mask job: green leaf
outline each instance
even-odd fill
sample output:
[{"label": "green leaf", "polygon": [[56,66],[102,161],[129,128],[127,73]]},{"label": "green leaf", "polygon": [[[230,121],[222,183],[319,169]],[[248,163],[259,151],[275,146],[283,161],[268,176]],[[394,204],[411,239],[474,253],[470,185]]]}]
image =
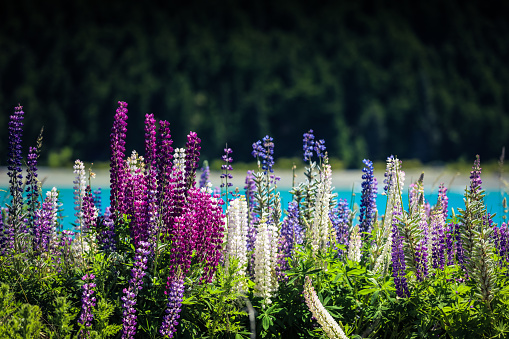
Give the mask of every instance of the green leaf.
[{"label": "green leaf", "polygon": [[365,295],[370,294],[379,290],[376,288],[369,288],[367,289],[363,289],[358,292],[359,295]]}]

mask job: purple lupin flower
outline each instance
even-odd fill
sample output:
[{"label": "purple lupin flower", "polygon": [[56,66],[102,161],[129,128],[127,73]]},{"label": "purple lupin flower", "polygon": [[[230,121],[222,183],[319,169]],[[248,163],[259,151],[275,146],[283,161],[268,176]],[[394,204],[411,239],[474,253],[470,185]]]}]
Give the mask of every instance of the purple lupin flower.
[{"label": "purple lupin flower", "polygon": [[286,280],[286,276],[284,272],[289,269],[288,259],[292,257],[297,244],[302,243],[302,229],[299,223],[299,215],[298,204],[295,202],[290,202],[288,205],[287,215],[284,219],[281,227],[278,250],[278,266],[276,267],[278,276],[278,280]]},{"label": "purple lupin flower", "polygon": [[167,307],[165,311],[166,315],[163,317],[163,321],[159,331],[160,334],[168,338],[172,338],[177,330],[178,320],[179,319],[182,305],[184,289],[184,279],[182,275],[178,275],[169,281],[168,300]]},{"label": "purple lupin flower", "polygon": [[438,190],[438,197],[437,206],[440,204],[444,218],[444,220],[446,220],[448,215],[448,204],[447,189],[444,185],[444,183],[441,183]]},{"label": "purple lupin flower", "polygon": [[201,140],[195,132],[190,132],[187,137],[187,140],[185,154],[185,173],[184,177],[186,182],[186,187],[189,188],[194,187],[195,183],[196,171],[198,167],[200,154],[201,146],[200,147]]},{"label": "purple lupin flower", "polygon": [[311,129],[306,133],[304,133],[303,138],[304,161],[311,161],[311,159],[313,155],[314,145],[314,139],[313,130]]},{"label": "purple lupin flower", "polygon": [[451,223],[448,226],[447,224],[446,241],[447,261],[447,265],[450,266],[450,265],[454,265],[454,258],[455,254],[454,245],[454,237],[453,239],[454,233],[454,225],[455,224]]},{"label": "purple lupin flower", "polygon": [[155,246],[159,230],[157,229],[158,207],[158,190],[157,183],[159,175],[158,170],[157,144],[155,119],[153,114],[146,114],[145,118],[145,161],[147,168],[145,171],[146,199],[145,204],[146,210],[144,214],[146,218],[146,222],[149,241],[152,247]]},{"label": "purple lupin flower", "polygon": [[476,155],[476,160],[474,161],[474,165],[473,165],[470,177],[470,192],[473,193],[478,193],[483,188],[481,187],[482,181],[480,176],[481,174],[480,159],[480,155]]},{"label": "purple lupin flower", "polygon": [[210,168],[207,161],[205,160],[201,169],[202,172],[200,176],[199,187],[200,188],[208,188],[210,184],[210,179],[209,181],[210,175]]},{"label": "purple lupin flower", "polygon": [[[175,216],[179,214],[177,210],[181,208],[181,203],[175,205],[175,192],[177,183],[173,177],[173,167],[172,162],[174,148],[173,150],[172,143],[171,134],[168,121],[160,121],[160,126],[159,131],[160,139],[158,143],[158,150],[157,154],[158,160],[157,164],[158,166],[158,182],[157,192],[159,204],[159,211],[161,214],[165,228],[164,232],[168,232]],[[180,177],[184,174],[180,173]]]},{"label": "purple lupin flower", "polygon": [[[396,291],[397,295],[402,298],[410,296],[406,279],[406,268],[405,257],[403,249],[403,238],[400,234],[398,226],[398,222],[397,218],[393,218],[392,229],[392,264],[393,274]],[[393,212],[393,216],[400,213],[396,208]]]},{"label": "purple lupin flower", "polygon": [[499,236],[498,237],[498,246],[496,247],[500,258],[500,262],[501,266],[506,266],[509,262],[509,230],[507,225],[504,221],[497,232]]},{"label": "purple lupin flower", "polygon": [[102,228],[99,234],[98,239],[98,243],[100,246],[100,248],[107,252],[113,252],[116,250],[115,231],[115,226],[113,217],[110,211],[110,206],[108,206],[105,211],[104,215],[102,219]]},{"label": "purple lupin flower", "polygon": [[363,162],[365,166],[362,171],[363,171],[362,180],[363,178],[362,187],[362,191],[360,212],[359,219],[359,227],[360,231],[364,238],[370,236],[364,233],[371,233],[372,226],[375,220],[376,210],[377,185],[377,181],[373,173],[373,165],[370,160],[364,159]]},{"label": "purple lupin flower", "polygon": [[[348,205],[347,199],[339,199],[337,206],[332,209],[329,214],[330,219],[336,236],[336,242],[340,245],[344,245],[348,248],[349,236],[349,217],[350,211]],[[337,255],[342,255],[344,251],[340,250]]]},{"label": "purple lupin flower", "polygon": [[[248,216],[248,225],[250,226],[258,221],[257,220],[255,210],[257,203],[255,199],[256,185],[254,179],[254,170],[248,170],[245,180],[245,186],[244,186],[247,204],[249,213]],[[248,243],[248,252],[252,249]],[[254,245],[254,239],[253,242]]]},{"label": "purple lupin flower", "polygon": [[122,215],[126,213],[124,201],[125,199],[125,191],[127,171],[125,159],[125,141],[127,129],[127,102],[118,101],[119,106],[116,112],[112,129],[110,136],[111,140],[110,186],[111,190],[110,195],[110,202],[111,210],[114,220],[118,220]]},{"label": "purple lupin flower", "polygon": [[96,223],[98,215],[97,208],[95,207],[94,198],[92,195],[90,186],[87,185],[83,199],[82,203],[82,207],[81,211],[83,220],[83,227],[82,231],[88,230],[96,227]]},{"label": "purple lupin flower", "polygon": [[102,191],[100,187],[98,187],[96,191],[95,189],[92,193],[94,206],[96,207],[99,215],[102,215],[102,210],[101,212],[102,206],[102,200],[101,195]]},{"label": "purple lupin flower", "polygon": [[[223,194],[226,204],[229,200],[228,193],[228,188],[234,185],[230,182],[228,182],[228,179],[232,179],[233,177],[231,173],[231,171],[233,171],[231,164],[233,160],[231,156],[230,155],[232,152],[231,148],[226,147],[224,150],[225,153],[222,157],[223,162],[224,160],[224,164],[220,167],[223,172],[220,176],[221,180],[221,184],[220,187],[225,189],[225,193]],[[223,181],[224,178],[224,183]]]},{"label": "purple lupin flower", "polygon": [[54,189],[48,193],[43,203],[42,208],[36,211],[34,223],[34,230],[33,247],[36,252],[40,254],[49,251],[50,247],[50,241],[55,231],[56,214],[55,205],[57,197],[56,196],[56,189]]},{"label": "purple lupin flower", "polygon": [[94,316],[92,310],[95,306],[96,298],[92,295],[95,293],[94,289],[96,285],[93,281],[96,277],[92,274],[85,274],[81,279],[86,282],[82,287],[83,291],[81,300],[82,306],[80,316],[78,322],[82,327],[78,335],[81,338],[85,338],[89,336],[89,328],[91,327]]},{"label": "purple lupin flower", "polygon": [[39,188],[37,176],[38,176],[37,171],[38,148],[36,147],[29,147],[29,152],[27,158],[27,171],[26,182],[27,188],[26,188],[28,203],[28,219],[31,231],[33,232],[35,213],[39,206],[40,205],[38,200],[39,194]]},{"label": "purple lupin flower", "polygon": [[[21,214],[23,202],[22,173],[21,164],[22,166],[22,146],[21,146],[23,131],[23,123],[24,113],[20,104],[15,109],[14,114],[10,116],[8,128],[9,132],[8,157],[8,172],[10,188],[10,192],[12,200],[9,210],[9,223],[12,229],[13,236],[20,232],[21,222]],[[13,243],[15,239],[9,239],[5,242]]]},{"label": "purple lupin flower", "polygon": [[150,252],[149,249],[150,245],[146,242],[140,241],[139,246],[136,250],[133,267],[131,271],[131,278],[129,281],[129,287],[123,289],[124,296],[120,299],[123,301],[122,308],[123,306],[123,316],[122,339],[134,338],[137,328],[137,321],[135,305],[136,305],[136,298],[143,285],[143,278],[146,274],[147,264],[147,258]]},{"label": "purple lupin flower", "polygon": [[432,246],[432,267],[435,269],[439,268],[443,270],[445,263],[445,259],[446,241],[444,231],[444,227],[443,210],[441,205],[438,205],[435,211],[431,214]]}]

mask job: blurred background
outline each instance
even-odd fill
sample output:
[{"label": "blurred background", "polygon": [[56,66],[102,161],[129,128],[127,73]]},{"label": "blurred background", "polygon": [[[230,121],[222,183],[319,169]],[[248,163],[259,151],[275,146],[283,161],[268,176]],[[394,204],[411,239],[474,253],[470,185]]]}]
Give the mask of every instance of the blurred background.
[{"label": "blurred background", "polygon": [[239,1],[227,0],[205,1],[57,0],[35,1],[3,1],[0,7],[0,166],[7,165],[8,120],[18,102],[25,107],[24,155],[44,125],[44,139],[40,163],[54,167],[67,166],[77,158],[90,162],[109,161],[109,134],[118,100],[129,102],[127,153],[134,149],[143,153],[143,124],[145,112],[170,121],[175,147],[184,147],[188,131],[196,131],[202,140],[202,159],[214,160],[221,156],[225,143],[234,150],[234,161],[251,161],[251,144],[267,134],[274,138],[276,158],[302,157],[302,133],[314,129],[317,139],[325,139],[329,154],[340,168],[360,168],[364,157],[381,162],[390,154],[428,164],[463,161],[472,164],[476,154],[481,154],[481,160],[498,159],[503,146],[509,145],[509,1],[457,1],[439,0],[417,1],[364,0],[346,1]]}]

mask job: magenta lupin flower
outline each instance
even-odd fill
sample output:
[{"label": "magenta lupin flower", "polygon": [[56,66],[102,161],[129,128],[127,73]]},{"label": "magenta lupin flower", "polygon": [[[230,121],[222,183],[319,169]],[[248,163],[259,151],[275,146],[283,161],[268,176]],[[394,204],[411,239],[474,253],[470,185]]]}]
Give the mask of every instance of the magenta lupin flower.
[{"label": "magenta lupin flower", "polygon": [[187,136],[187,140],[185,154],[185,173],[184,177],[186,182],[186,187],[189,188],[194,187],[195,183],[196,171],[198,169],[199,161],[201,146],[200,147],[201,139],[197,137],[197,133],[191,131]]},{"label": "magenta lupin flower", "polygon": [[161,327],[160,328],[159,333],[165,337],[172,338],[177,330],[178,320],[180,317],[179,313],[181,312],[184,290],[184,279],[182,275],[178,275],[169,281],[168,300],[167,306]]},{"label": "magenta lupin flower", "polygon": [[111,212],[115,220],[126,213],[124,201],[125,197],[125,192],[127,170],[125,160],[125,141],[127,129],[127,102],[118,101],[119,106],[116,111],[113,125],[110,136],[111,149],[110,168],[110,186],[111,190],[110,195],[110,200]]}]

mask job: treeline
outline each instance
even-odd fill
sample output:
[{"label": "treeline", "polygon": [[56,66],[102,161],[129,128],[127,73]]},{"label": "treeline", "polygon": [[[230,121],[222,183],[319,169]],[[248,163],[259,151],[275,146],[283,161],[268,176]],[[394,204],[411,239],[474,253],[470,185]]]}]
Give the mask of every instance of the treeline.
[{"label": "treeline", "polygon": [[39,1],[17,0],[2,3],[0,14],[0,165],[6,165],[9,116],[19,101],[26,111],[25,145],[34,145],[39,130],[44,124],[44,146],[41,161],[57,165],[78,158],[87,161],[109,160],[109,133],[118,99],[129,102],[128,149],[143,151],[143,121],[145,113],[154,113],[157,118],[170,120],[175,146],[183,147],[188,130],[196,131],[203,141],[202,160],[219,157],[226,142],[234,149],[234,160],[250,161],[251,144],[268,133],[275,138],[275,157],[301,156],[302,133],[312,128],[318,138],[325,138],[329,154],[340,159],[349,167],[359,167],[363,158],[381,160],[393,153],[403,158],[417,158],[424,162],[472,159],[476,153],[494,158],[509,141],[509,43],[509,2],[501,1],[356,1],[178,1],[57,0]]}]

